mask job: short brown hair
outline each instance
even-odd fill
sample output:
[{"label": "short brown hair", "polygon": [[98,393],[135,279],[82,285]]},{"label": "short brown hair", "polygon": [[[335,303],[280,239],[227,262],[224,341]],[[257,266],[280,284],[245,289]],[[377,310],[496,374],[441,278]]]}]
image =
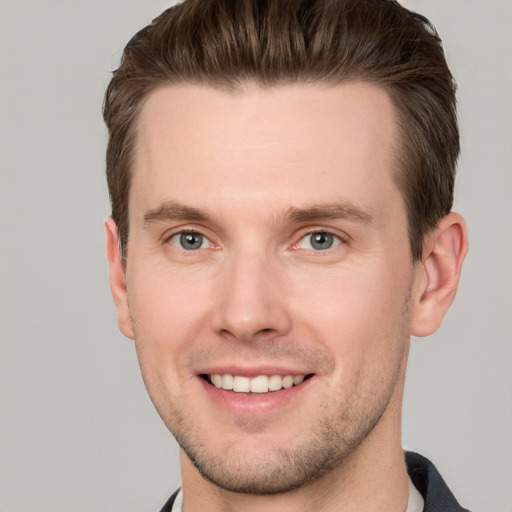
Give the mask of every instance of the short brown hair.
[{"label": "short brown hair", "polygon": [[349,80],[362,80],[386,88],[399,115],[399,134],[398,169],[394,177],[403,197],[407,212],[410,243],[413,260],[421,259],[424,236],[451,210],[456,163],[459,152],[459,136],[457,123],[454,81],[446,63],[440,38],[427,19],[402,7],[395,0],[186,0],[167,10],[131,39],[124,50],[120,66],[114,73],[106,92],[103,113],[109,132],[106,166],[113,218],[119,229],[122,258],[125,259],[128,234],[128,202],[138,114],[150,92],[165,84],[196,83],[226,88],[237,88],[250,81],[266,86],[294,82],[337,84]]}]

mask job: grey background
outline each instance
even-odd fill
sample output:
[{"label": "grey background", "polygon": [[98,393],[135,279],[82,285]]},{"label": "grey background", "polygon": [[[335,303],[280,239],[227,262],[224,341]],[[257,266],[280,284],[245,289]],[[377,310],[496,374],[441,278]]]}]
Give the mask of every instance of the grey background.
[{"label": "grey background", "polygon": [[[128,38],[171,3],[162,0],[0,0],[0,512],[157,511],[179,482],[177,448],[149,402],[141,380],[132,343],[118,333],[108,288],[102,223],[109,210],[104,174],[105,131],[100,113],[103,92]],[[463,148],[458,177],[456,209],[467,218],[471,245],[458,297],[441,330],[430,338],[413,340],[404,411],[404,445],[432,458],[461,502],[476,512],[511,512],[510,487],[512,480],[512,335],[511,331],[512,175],[512,2],[508,0],[408,0],[404,4],[432,18],[445,42],[448,58],[460,86],[459,98]]]}]

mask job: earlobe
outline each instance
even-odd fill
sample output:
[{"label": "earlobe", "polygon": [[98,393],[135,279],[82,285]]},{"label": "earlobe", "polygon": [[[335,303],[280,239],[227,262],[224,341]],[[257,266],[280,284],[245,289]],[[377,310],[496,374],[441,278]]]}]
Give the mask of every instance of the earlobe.
[{"label": "earlobe", "polygon": [[411,329],[411,334],[418,337],[430,335],[439,328],[443,318],[453,301],[457,290],[463,262],[467,252],[468,246],[467,232],[464,220],[460,215],[452,212],[446,216],[438,223],[438,227],[427,238],[425,245],[424,254],[419,270],[418,288],[415,300]]},{"label": "earlobe", "polygon": [[127,294],[125,273],[121,259],[119,241],[119,237],[117,225],[111,217],[105,220],[106,238],[106,249],[109,268],[109,276],[110,288],[116,309],[119,328],[124,335],[130,339],[134,338],[133,326],[131,321]]}]

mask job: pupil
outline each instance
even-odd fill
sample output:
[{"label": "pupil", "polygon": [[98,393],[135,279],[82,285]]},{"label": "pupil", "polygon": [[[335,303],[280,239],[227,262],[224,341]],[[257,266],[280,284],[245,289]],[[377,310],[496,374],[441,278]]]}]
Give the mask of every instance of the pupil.
[{"label": "pupil", "polygon": [[202,235],[195,233],[183,233],[180,238],[180,242],[183,248],[187,250],[191,250],[196,249],[201,247],[202,243]]},{"label": "pupil", "polygon": [[333,236],[328,233],[314,233],[311,237],[311,245],[316,249],[323,250],[328,249],[332,246],[333,242]]}]

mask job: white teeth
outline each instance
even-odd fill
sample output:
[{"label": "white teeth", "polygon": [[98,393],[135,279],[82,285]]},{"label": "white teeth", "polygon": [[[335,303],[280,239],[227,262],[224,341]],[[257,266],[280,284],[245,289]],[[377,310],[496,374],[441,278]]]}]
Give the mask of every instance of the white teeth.
[{"label": "white teeth", "polygon": [[224,374],[222,377],[222,385],[221,387],[226,390],[232,390],[233,388],[233,381],[234,379],[232,375],[230,374]]},{"label": "white teeth", "polygon": [[282,389],[282,377],[279,375],[272,375],[269,380],[269,390],[272,391],[277,391],[281,389]]},{"label": "white teeth", "polygon": [[221,388],[222,386],[222,376],[218,374],[212,375],[212,379],[211,377],[212,383],[216,386],[214,387]]},{"label": "white teeth", "polygon": [[292,387],[293,385],[293,376],[289,375],[288,375],[284,377],[282,382],[283,388],[287,389]]},{"label": "white teeth", "polygon": [[266,376],[262,375],[251,379],[251,383],[250,386],[251,392],[256,393],[264,393],[268,392],[269,388],[269,378]]},{"label": "white teeth", "polygon": [[250,392],[251,384],[251,379],[241,376],[234,376],[233,379],[233,391],[238,392]]},{"label": "white teeth", "polygon": [[270,375],[272,376],[261,375],[251,378],[229,374],[211,374],[209,377],[210,381],[215,387],[233,391],[246,393],[250,392],[255,393],[266,393],[270,391],[278,391],[282,389],[287,389],[299,384],[304,380],[305,375],[287,375],[283,376],[279,375]]},{"label": "white teeth", "polygon": [[296,385],[300,384],[304,379],[305,378],[304,375],[297,375],[293,377],[293,384]]}]

